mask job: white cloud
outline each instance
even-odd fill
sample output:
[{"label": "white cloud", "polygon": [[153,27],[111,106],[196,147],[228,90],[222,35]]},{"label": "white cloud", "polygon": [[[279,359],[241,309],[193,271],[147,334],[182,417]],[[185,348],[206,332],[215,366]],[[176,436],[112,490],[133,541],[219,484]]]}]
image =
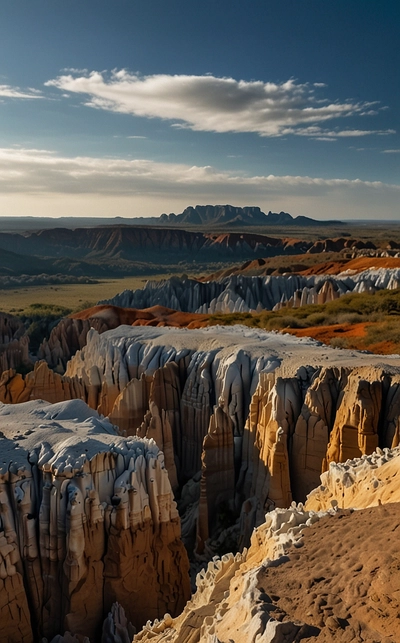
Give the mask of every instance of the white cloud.
[{"label": "white cloud", "polygon": [[[84,104],[90,107],[150,118],[159,118],[173,122],[173,127],[188,128],[196,131],[229,132],[253,132],[263,136],[281,136],[287,134],[295,134],[312,136],[329,136],[326,131],[314,125],[335,119],[366,114],[376,102],[332,101],[316,99],[315,91],[324,87],[324,83],[302,84],[292,79],[279,84],[259,81],[238,81],[232,78],[220,78],[210,75],[199,76],[189,75],[162,75],[142,76],[123,70],[114,70],[109,76],[105,72],[69,73],[48,81],[45,85],[55,87],[63,91],[85,95],[89,97]],[[390,133],[378,130],[342,130],[346,133],[335,132],[334,136],[359,136],[371,133]],[[308,127],[320,130],[316,133],[303,134]]]},{"label": "white cloud", "polygon": [[388,150],[383,150],[382,153],[389,154],[395,154],[400,153],[400,149],[386,149]]},{"label": "white cloud", "polygon": [[378,135],[385,135],[396,134],[395,130],[390,129],[388,130],[349,130],[351,129],[343,130],[338,129],[330,130],[324,129],[318,126],[310,126],[305,128],[288,128],[281,131],[285,134],[295,134],[301,136],[306,136],[312,138],[316,138],[319,140],[326,140],[331,139],[335,140],[339,137],[361,137],[373,134]]},{"label": "white cloud", "polygon": [[10,98],[29,99],[42,98],[41,92],[32,88],[28,88],[27,90],[22,90],[18,87],[14,87],[7,85],[2,84],[0,87],[0,98]]},{"label": "white cloud", "polygon": [[330,194],[336,191],[359,192],[400,193],[400,186],[386,184],[379,181],[366,181],[334,178],[330,179],[303,176],[279,175],[249,176],[239,172],[219,170],[210,166],[192,166],[175,163],[163,163],[140,159],[80,157],[64,157],[48,150],[11,148],[0,148],[0,193],[7,194],[90,194],[115,196],[154,195],[192,198],[197,195],[218,201],[221,194],[229,194],[233,197],[248,195],[253,202],[255,197],[264,197],[275,194],[312,196]]}]

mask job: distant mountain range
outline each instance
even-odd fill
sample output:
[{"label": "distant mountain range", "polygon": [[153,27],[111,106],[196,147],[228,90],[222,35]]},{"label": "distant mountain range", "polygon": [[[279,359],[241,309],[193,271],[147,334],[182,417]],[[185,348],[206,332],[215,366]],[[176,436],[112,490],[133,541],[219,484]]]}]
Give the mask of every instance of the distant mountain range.
[{"label": "distant mountain range", "polygon": [[14,232],[35,230],[37,231],[52,228],[66,228],[70,229],[106,226],[126,225],[175,227],[188,225],[205,226],[265,226],[321,226],[346,225],[340,220],[321,221],[304,216],[293,216],[287,212],[274,213],[270,211],[267,215],[257,206],[240,207],[229,205],[196,205],[195,207],[189,206],[181,214],[162,214],[158,217],[105,217],[60,217],[56,218],[24,216],[20,217],[8,216],[0,216],[0,231],[7,232]]},{"label": "distant mountain range", "polygon": [[270,211],[266,215],[258,206],[239,207],[228,205],[196,205],[195,207],[189,206],[180,214],[162,214],[159,218],[159,222],[163,224],[193,225],[218,224],[241,225],[253,225],[296,226],[335,225],[344,223],[336,220],[324,221],[320,221],[304,216],[298,216],[294,217],[290,214],[282,211],[279,213],[274,213]]}]

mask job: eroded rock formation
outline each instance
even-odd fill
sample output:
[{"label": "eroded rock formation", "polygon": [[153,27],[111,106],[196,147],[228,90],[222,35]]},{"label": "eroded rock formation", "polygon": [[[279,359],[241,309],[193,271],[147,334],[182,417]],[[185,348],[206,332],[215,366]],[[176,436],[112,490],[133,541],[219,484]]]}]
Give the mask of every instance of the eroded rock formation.
[{"label": "eroded rock formation", "polygon": [[[180,616],[150,623],[134,636],[133,642],[180,643],[223,641],[254,643],[258,641],[294,643],[299,640],[346,643],[350,641],[388,643],[396,643],[399,602],[395,588],[399,587],[400,579],[397,562],[398,543],[396,533],[400,517],[399,494],[395,478],[400,466],[400,449],[385,449],[343,465],[331,465],[329,478],[326,472],[321,477],[322,485],[311,494],[305,508],[294,503],[288,509],[276,509],[266,515],[264,523],[254,530],[249,550],[234,556],[230,554],[214,560],[197,576],[197,590]],[[343,509],[339,509],[336,497],[342,499]],[[375,480],[374,491],[371,499],[370,486]],[[357,507],[360,511],[353,511],[347,507]]]},{"label": "eroded rock formation", "polygon": [[38,350],[38,359],[46,361],[50,367],[61,373],[65,371],[66,364],[73,355],[85,346],[88,331],[93,328],[100,333],[116,328],[121,325],[171,326],[180,328],[187,327],[198,328],[206,323],[207,315],[183,313],[161,306],[154,306],[148,309],[136,309],[107,305],[99,305],[81,311],[61,320],[52,330],[48,339],[44,340]]},{"label": "eroded rock formation", "polygon": [[3,313],[0,313],[0,374],[9,369],[15,369],[22,366],[26,368],[32,366],[32,363],[29,354],[29,339],[26,333],[26,329],[21,320],[14,316]]},{"label": "eroded rock formation", "polygon": [[[185,542],[201,557],[225,548],[224,540],[241,548],[247,545],[253,528],[264,520],[264,513],[276,507],[287,507],[293,499],[301,502],[319,482],[319,476],[332,460],[341,461],[372,452],[377,447],[392,447],[399,443],[400,411],[400,391],[396,357],[387,358],[388,366],[379,365],[381,357],[323,347],[309,340],[299,340],[290,336],[238,327],[194,330],[121,326],[99,335],[93,328],[87,334],[87,345],[72,358],[63,377],[54,373],[42,362],[26,377],[6,372],[0,383],[0,400],[10,403],[43,397],[51,402],[79,398],[104,415],[127,435],[152,438],[163,452],[172,488],[178,493]],[[304,367],[305,350],[309,366]]]},{"label": "eroded rock formation", "polygon": [[98,639],[103,620],[116,600],[124,607],[127,620],[136,627],[167,612],[178,614],[189,595],[188,560],[180,538],[180,523],[162,454],[152,440],[118,437],[113,426],[79,400],[51,405],[43,401],[0,406],[0,443],[2,465],[0,471],[0,623],[0,640],[4,643],[30,642],[44,636],[49,639],[67,630],[73,635],[88,636],[94,641]]},{"label": "eroded rock formation", "polygon": [[350,292],[372,292],[384,288],[391,289],[398,288],[400,284],[400,268],[384,269],[375,269],[373,267],[355,274],[323,275],[255,276],[250,277],[240,274],[232,275],[218,280],[202,282],[190,278],[182,279],[175,277],[157,282],[149,281],[144,288],[133,291],[126,290],[108,301],[104,301],[99,303],[132,308],[146,308],[157,305],[172,307],[178,311],[196,313],[226,313],[259,311],[263,309],[276,310],[284,306],[296,308],[304,305],[325,303]]}]

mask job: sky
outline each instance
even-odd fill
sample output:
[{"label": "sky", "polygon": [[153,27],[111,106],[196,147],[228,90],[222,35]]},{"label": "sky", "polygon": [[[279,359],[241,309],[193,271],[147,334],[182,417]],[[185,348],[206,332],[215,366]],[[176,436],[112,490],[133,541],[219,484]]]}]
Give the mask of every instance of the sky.
[{"label": "sky", "polygon": [[400,0],[147,0],[4,0],[0,9],[0,216],[158,216],[164,212],[181,212],[187,205],[206,204],[258,205],[264,211],[283,211],[323,219],[400,220]]}]

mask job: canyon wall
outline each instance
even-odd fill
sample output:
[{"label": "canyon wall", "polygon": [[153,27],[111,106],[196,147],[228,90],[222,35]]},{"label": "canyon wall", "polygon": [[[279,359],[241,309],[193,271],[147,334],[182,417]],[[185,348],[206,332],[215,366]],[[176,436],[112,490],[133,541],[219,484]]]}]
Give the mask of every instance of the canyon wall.
[{"label": "canyon wall", "polygon": [[52,372],[43,361],[25,378],[8,370],[0,381],[0,401],[13,403],[42,398],[52,402],[80,398],[119,427],[125,435],[153,439],[163,452],[171,486],[178,495],[184,541],[199,558],[208,558],[214,550],[247,546],[253,529],[263,521],[265,513],[275,507],[288,507],[292,500],[301,501],[318,484],[321,471],[328,470],[331,462],[339,462],[371,453],[376,447],[393,447],[399,442],[400,412],[400,382],[396,357],[386,358],[382,367],[382,357],[321,346],[311,340],[239,327],[215,327],[197,330],[121,326],[99,335],[94,329],[88,330],[86,346],[71,359],[63,376]]},{"label": "canyon wall", "polygon": [[190,593],[187,555],[180,539],[180,523],[162,453],[153,441],[118,436],[113,426],[79,399],[52,405],[41,400],[15,405],[0,405],[0,444],[2,465],[0,471],[0,642],[30,643],[44,637],[49,639],[66,630],[77,636],[88,636],[94,641],[99,639],[104,618],[116,600],[124,607],[127,619],[135,628],[168,612],[175,615],[181,611]]},{"label": "canyon wall", "polygon": [[15,369],[22,366],[26,368],[32,365],[29,354],[29,340],[26,334],[26,328],[20,319],[12,315],[0,313],[0,374],[9,369]]}]

